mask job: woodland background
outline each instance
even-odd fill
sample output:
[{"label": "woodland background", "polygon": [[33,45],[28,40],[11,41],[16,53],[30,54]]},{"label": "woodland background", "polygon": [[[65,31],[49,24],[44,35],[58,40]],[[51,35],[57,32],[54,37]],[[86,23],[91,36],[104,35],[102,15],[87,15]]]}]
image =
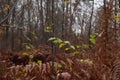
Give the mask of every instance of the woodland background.
[{"label": "woodland background", "polygon": [[[96,2],[96,4],[95,5],[94,1],[88,1],[72,0],[68,1],[70,0],[63,1],[65,0],[54,0],[52,3],[52,0],[8,0],[1,0],[0,5],[1,3],[1,10],[0,14],[1,22],[2,23],[0,28],[1,34],[0,48],[3,49],[10,49],[19,51],[20,50],[24,49],[26,44],[30,44],[35,46],[36,47],[37,47],[42,44],[46,44],[47,40],[52,36],[54,36],[64,40],[68,40],[72,43],[74,44],[89,43],[89,38],[90,34],[97,33],[98,33],[98,27],[101,15],[102,14],[101,11],[103,11],[103,7],[101,1]],[[49,28],[53,31],[51,32],[44,31],[48,28]],[[107,2],[106,0],[106,6],[107,4],[108,0]],[[98,4],[100,6],[97,8]],[[6,19],[6,18],[8,19],[4,21],[5,18]],[[101,3],[101,7],[100,5]]]}]

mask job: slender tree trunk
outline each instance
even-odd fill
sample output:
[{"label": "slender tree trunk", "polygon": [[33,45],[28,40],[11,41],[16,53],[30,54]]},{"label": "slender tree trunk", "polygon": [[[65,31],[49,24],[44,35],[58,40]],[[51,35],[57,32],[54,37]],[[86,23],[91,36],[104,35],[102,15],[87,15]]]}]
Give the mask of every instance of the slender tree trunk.
[{"label": "slender tree trunk", "polygon": [[64,22],[65,18],[65,14],[64,16],[65,12],[64,14],[65,8],[64,0],[61,1],[63,2],[62,5],[63,12],[62,19],[62,40],[64,40],[64,33],[65,21]]},{"label": "slender tree trunk", "polygon": [[[6,28],[6,49],[10,48],[9,47],[9,27],[10,29],[9,21],[7,19],[5,24],[7,25]],[[8,5],[10,5],[10,1],[8,0],[6,1]],[[6,12],[9,13],[9,10]]]},{"label": "slender tree trunk", "polygon": [[[54,63],[55,59],[54,61],[55,57],[56,47],[56,45],[52,44],[52,68],[53,74],[52,72],[53,76],[55,74],[54,67]],[[52,0],[52,26],[53,34],[53,38],[55,36],[55,32],[54,21],[54,0]]]},{"label": "slender tree trunk", "polygon": [[[118,0],[119,2],[119,10],[120,8],[120,0]],[[120,19],[119,17],[119,21],[120,23]],[[120,28],[120,24],[119,22],[119,26]],[[120,14],[120,11],[119,12]]]},{"label": "slender tree trunk", "polygon": [[[117,28],[116,24],[116,20],[115,19],[114,28],[115,41],[117,40],[117,35],[116,28]],[[117,15],[117,0],[115,0],[115,15]]]},{"label": "slender tree trunk", "polygon": [[105,25],[104,29],[105,31],[105,48],[104,49],[106,54],[106,52],[107,45],[108,39],[107,31],[108,33],[107,29],[108,27],[107,20],[106,15],[107,17],[106,6],[106,0],[104,0],[104,9],[105,15],[104,13],[105,16],[105,20],[104,18],[105,21],[104,20]]},{"label": "slender tree trunk", "polygon": [[43,23],[44,23],[44,19],[43,15],[44,17],[43,12],[43,8],[42,3],[43,5],[43,0],[41,0],[41,26],[42,38],[42,43],[46,43],[44,42],[45,40],[44,36],[45,38],[44,28],[45,30]]},{"label": "slender tree trunk", "polygon": [[12,15],[11,26],[12,24],[11,29],[11,50],[14,50],[14,34],[15,30],[14,32],[15,25],[14,23],[15,21],[15,10],[14,8]]},{"label": "slender tree trunk", "polygon": [[[92,24],[93,15],[94,11],[94,0],[93,0],[92,9],[91,15],[90,18],[90,24],[88,34],[89,38],[90,39],[91,30]],[[90,46],[91,44],[90,40],[89,39],[89,44]]]},{"label": "slender tree trunk", "polygon": [[[10,26],[10,30],[11,34],[9,35],[11,39],[9,40],[11,40],[10,44],[11,50],[14,50],[14,44],[15,46],[14,42],[15,36],[14,38],[15,34],[14,36],[15,32],[15,16],[16,12],[15,8],[14,8],[11,14],[11,16],[10,23],[11,21]],[[12,7],[15,3],[15,0],[14,0],[12,2],[11,0]]]}]

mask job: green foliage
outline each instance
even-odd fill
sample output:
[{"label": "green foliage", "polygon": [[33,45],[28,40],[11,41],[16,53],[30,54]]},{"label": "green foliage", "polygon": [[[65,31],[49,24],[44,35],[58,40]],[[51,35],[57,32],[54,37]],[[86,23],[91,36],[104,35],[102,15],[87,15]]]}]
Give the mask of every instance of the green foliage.
[{"label": "green foliage", "polygon": [[32,64],[38,65],[42,64],[42,60],[38,60],[37,62],[31,61],[28,63],[31,64],[34,65]]},{"label": "green foliage", "polygon": [[27,56],[29,56],[29,53],[25,52],[23,52],[22,55]]},{"label": "green foliage", "polygon": [[24,35],[24,36],[28,41],[32,41],[28,36]]},{"label": "green foliage", "polygon": [[56,39],[55,37],[52,37],[48,39],[48,41],[52,41]]},{"label": "green foliage", "polygon": [[96,44],[96,42],[95,38],[96,38],[98,34],[96,32],[95,34],[91,34],[90,37],[90,39],[89,39],[92,44]]},{"label": "green foliage", "polygon": [[92,39],[93,39],[97,36],[95,34],[91,34],[90,37]]},{"label": "green foliage", "polygon": [[45,27],[47,28],[43,31],[49,33],[49,32],[53,32],[52,31],[51,27]]},{"label": "green foliage", "polygon": [[72,48],[65,48],[65,51],[67,51],[71,49]]},{"label": "green foliage", "polygon": [[25,46],[26,50],[30,50],[32,48],[28,45]]},{"label": "green foliage", "polygon": [[[27,52],[23,52],[22,55],[27,56],[28,56],[30,60],[32,60],[34,56],[30,54]],[[38,59],[37,64],[41,64],[42,62],[43,61],[39,60]],[[31,61],[28,63],[31,64],[36,63]]]},{"label": "green foliage", "polygon": [[[27,41],[29,41],[27,44],[26,42],[25,45],[25,50],[32,50],[36,47],[32,44],[31,44],[35,39],[36,42],[38,39],[38,38],[34,31],[33,31],[29,33],[33,36],[28,37],[25,33],[24,35],[25,39],[27,39]],[[32,37],[32,38],[31,39],[31,37]],[[30,43],[29,42],[32,42]]]},{"label": "green foliage", "polygon": [[72,45],[70,45],[70,48],[75,50],[75,47]]},{"label": "green foliage", "polygon": [[75,56],[79,54],[79,52],[78,51],[74,51],[73,54],[73,56]]},{"label": "green foliage", "polygon": [[89,48],[89,44],[83,44],[82,47],[82,49],[88,49]]},{"label": "green foliage", "polygon": [[59,63],[55,63],[54,66],[58,68],[62,68],[62,65]]},{"label": "green foliage", "polygon": [[61,48],[65,46],[67,44],[61,43],[59,44],[59,48]]},{"label": "green foliage", "polygon": [[38,60],[37,63],[38,64],[42,64],[42,60]]},{"label": "green foliage", "polygon": [[47,40],[55,44],[58,44],[63,42],[61,39],[53,37],[52,37]]},{"label": "green foliage", "polygon": [[[75,55],[79,54],[78,53],[78,52],[75,46],[71,45],[72,44],[68,41],[64,41],[60,39],[55,37],[52,37],[47,40],[54,44],[58,44],[58,46],[59,48],[64,50],[65,51],[72,53]],[[77,46],[77,48],[80,48],[80,46]]]},{"label": "green foliage", "polygon": [[25,48],[27,49],[25,50],[33,50],[35,47],[31,44],[26,44]]},{"label": "green foliage", "polygon": [[64,46],[69,45],[70,47],[70,42],[68,41],[63,41],[59,44],[59,48],[63,48]]},{"label": "green foliage", "polygon": [[34,31],[30,33],[33,35],[34,40],[38,40],[38,38]]},{"label": "green foliage", "polygon": [[38,63],[34,62],[30,61],[29,64],[36,64]]},{"label": "green foliage", "polygon": [[31,32],[32,35],[36,35],[35,34],[34,30],[33,32]]},{"label": "green foliage", "polygon": [[80,49],[82,47],[78,45],[74,47],[78,48],[76,49]]},{"label": "green foliage", "polygon": [[38,38],[34,31],[29,33],[32,34],[32,38],[29,37],[28,36],[24,34],[25,39],[26,39],[31,42],[32,42],[32,39],[34,40],[38,40]]},{"label": "green foliage", "polygon": [[64,41],[65,44],[70,44],[70,42],[68,41]]},{"label": "green foliage", "polygon": [[90,41],[92,44],[96,44],[96,40],[94,39],[90,39]]},{"label": "green foliage", "polygon": [[33,57],[33,55],[29,55],[29,58],[32,59]]},{"label": "green foliage", "polygon": [[92,66],[93,62],[93,61],[89,59],[84,59],[86,60],[80,59],[80,62],[83,63],[91,64]]},{"label": "green foliage", "polygon": [[56,39],[52,42],[56,44],[58,43],[58,44],[64,41],[61,41],[63,40],[56,38],[58,39]]}]

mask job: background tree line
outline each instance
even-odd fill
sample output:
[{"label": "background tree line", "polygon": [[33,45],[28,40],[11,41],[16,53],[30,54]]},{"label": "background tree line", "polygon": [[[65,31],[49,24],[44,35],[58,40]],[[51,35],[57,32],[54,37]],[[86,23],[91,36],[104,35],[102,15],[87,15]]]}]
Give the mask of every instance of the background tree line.
[{"label": "background tree line", "polygon": [[[71,42],[72,44],[76,44],[78,45],[84,43],[90,44],[89,39],[91,34],[96,33],[98,33],[99,30],[98,25],[100,25],[99,20],[100,22],[101,13],[104,9],[103,7],[111,0],[106,0],[101,3],[102,2],[96,2],[96,4],[94,0],[90,1],[91,0],[0,0],[0,24],[0,48],[3,49],[10,49],[18,51],[21,50],[25,49],[25,46],[30,44],[35,46],[36,47],[43,44],[47,44],[47,40],[52,36],[57,37],[63,40],[67,40]],[[119,7],[119,3],[118,5],[117,0],[113,1],[115,2],[114,6],[115,10]],[[101,4],[102,4],[104,5],[100,5]],[[98,6],[99,4],[99,7],[96,6]]]}]

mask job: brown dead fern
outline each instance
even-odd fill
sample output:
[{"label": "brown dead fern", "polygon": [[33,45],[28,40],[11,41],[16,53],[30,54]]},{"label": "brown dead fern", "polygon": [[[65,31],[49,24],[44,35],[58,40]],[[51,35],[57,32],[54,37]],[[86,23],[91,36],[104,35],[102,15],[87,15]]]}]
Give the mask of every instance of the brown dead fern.
[{"label": "brown dead fern", "polygon": [[113,66],[111,70],[111,77],[110,75],[111,79],[112,80],[120,80],[120,59],[119,59],[115,61]]},{"label": "brown dead fern", "polygon": [[117,48],[116,37],[114,36],[116,36],[115,32],[116,32],[114,24],[112,21],[113,21],[113,1],[115,0],[111,0],[107,6],[105,10],[103,10],[103,12],[101,16],[100,24],[101,24],[99,27],[99,34],[97,39],[96,48],[96,54],[97,56],[99,61],[104,64],[110,67],[111,67],[111,63],[110,63],[112,59],[111,59],[114,52]]}]

